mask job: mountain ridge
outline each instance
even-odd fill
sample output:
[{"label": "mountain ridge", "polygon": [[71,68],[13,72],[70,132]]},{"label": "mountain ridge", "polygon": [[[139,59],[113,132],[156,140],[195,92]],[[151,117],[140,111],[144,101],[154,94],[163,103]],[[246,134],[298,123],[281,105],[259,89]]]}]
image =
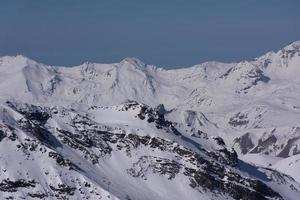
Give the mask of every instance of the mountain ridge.
[{"label": "mountain ridge", "polygon": [[[242,60],[237,62],[233,62],[211,61],[206,61],[202,63],[192,65],[192,66],[180,68],[170,69],[165,69],[162,67],[157,67],[157,69],[169,71],[167,70],[178,70],[196,67],[199,66],[211,63],[218,63],[225,64],[234,63],[238,63],[246,61],[250,62],[252,61],[259,60],[259,58],[269,57],[268,56],[268,55],[276,53],[285,52],[291,53],[292,52],[299,51],[300,47],[300,40],[295,40],[297,41],[292,42],[281,48],[275,51],[269,51],[266,53],[262,54],[262,55],[249,60]],[[126,61],[134,63],[140,63],[141,67],[142,65],[146,66],[146,64],[136,57],[127,57],[123,59],[118,63],[126,62]],[[41,62],[37,62],[30,58],[24,55],[20,54],[19,54],[15,56],[4,56],[0,57],[2,59],[12,58],[16,58],[25,59],[31,62],[36,62],[34,63],[42,64]],[[70,67],[77,67],[87,63],[94,64],[104,64],[106,63],[102,63],[92,62],[87,61],[79,65],[69,66]],[[63,67],[65,66],[59,65],[46,65],[49,66]],[[116,64],[119,62],[115,62],[113,63],[108,63],[111,64]],[[156,66],[154,65],[147,65],[150,66]]]},{"label": "mountain ridge", "polygon": [[[51,198],[84,199],[88,198],[121,199],[145,199],[181,199],[185,198],[196,199],[200,197],[208,199],[279,199],[296,200],[300,193],[300,180],[298,175],[300,148],[300,95],[300,81],[298,74],[300,67],[300,41],[297,41],[275,52],[270,52],[253,60],[234,63],[207,62],[187,68],[167,70],[146,64],[136,58],[125,58],[121,62],[110,64],[84,63],[78,66],[70,67],[50,66],[38,63],[23,56],[7,57],[0,57],[0,149],[0,162],[4,167],[0,173],[0,197],[10,198],[16,195],[21,198]],[[25,163],[26,170],[20,168],[18,163]],[[17,155],[16,162],[9,158],[13,155]],[[35,163],[37,168],[31,165],[28,159]],[[8,169],[8,163],[17,168]],[[100,178],[95,178],[92,174],[97,174]],[[240,185],[248,185],[251,190]]]}]

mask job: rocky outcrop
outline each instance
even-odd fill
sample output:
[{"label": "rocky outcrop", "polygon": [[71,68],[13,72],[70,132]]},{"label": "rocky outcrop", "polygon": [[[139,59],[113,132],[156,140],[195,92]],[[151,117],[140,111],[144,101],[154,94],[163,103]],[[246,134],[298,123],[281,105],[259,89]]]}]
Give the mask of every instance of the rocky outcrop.
[{"label": "rocky outcrop", "polygon": [[21,179],[13,181],[8,178],[3,180],[0,183],[0,191],[5,192],[15,192],[20,188],[34,188],[36,184],[37,183],[33,180],[27,180]]},{"label": "rocky outcrop", "polygon": [[[246,176],[238,171],[239,163],[237,153],[233,150],[228,150],[223,139],[215,136],[214,140],[220,148],[215,151],[207,151],[201,148],[193,150],[170,140],[156,136],[140,135],[133,133],[115,131],[110,128],[106,127],[106,130],[99,124],[91,119],[86,115],[76,114],[69,120],[69,129],[65,130],[61,128],[49,128],[49,124],[45,124],[52,115],[65,115],[68,111],[64,109],[63,114],[59,110],[44,108],[34,109],[32,115],[32,106],[22,107],[22,115],[25,117],[18,121],[19,127],[25,132],[31,134],[32,138],[24,141],[20,143],[20,149],[29,155],[37,151],[48,152],[48,157],[54,160],[58,166],[68,170],[79,171],[86,170],[65,157],[62,153],[58,152],[57,149],[67,147],[73,151],[80,153],[83,159],[87,160],[93,165],[101,165],[101,162],[111,157],[116,152],[128,158],[132,159],[133,163],[131,167],[126,170],[127,174],[133,177],[147,180],[149,174],[160,176],[171,180],[176,179],[179,175],[185,177],[189,182],[189,186],[200,191],[209,191],[217,195],[220,194],[228,195],[235,199],[255,200],[256,199],[283,199],[280,194],[274,191],[263,182],[252,177]],[[164,130],[168,133],[183,137],[181,133],[175,128],[174,123],[165,119],[162,107],[154,109],[147,106],[134,103],[126,104],[122,109],[126,111],[134,106],[140,109],[138,116],[140,120],[146,120],[150,124],[154,123],[157,129]],[[29,197],[46,198],[48,195],[63,198],[74,195],[79,188],[62,183],[55,186],[50,183],[50,188],[53,193],[45,192],[28,193]],[[38,183],[33,180],[26,181],[25,179],[14,181],[7,179],[0,182],[0,190],[4,191],[15,192],[21,187],[34,187]],[[136,158],[136,151],[142,148],[147,154]],[[16,106],[12,106],[15,110],[19,110]],[[158,152],[159,156],[150,152]],[[0,135],[5,135],[3,129]],[[44,145],[49,149],[43,148]],[[87,186],[91,187],[89,182]]]}]

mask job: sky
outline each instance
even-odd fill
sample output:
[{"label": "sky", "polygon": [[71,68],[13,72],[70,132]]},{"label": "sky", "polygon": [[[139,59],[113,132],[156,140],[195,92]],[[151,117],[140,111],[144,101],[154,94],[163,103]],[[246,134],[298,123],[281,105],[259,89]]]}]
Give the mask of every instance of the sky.
[{"label": "sky", "polygon": [[300,39],[300,0],[149,0],[45,0],[41,1],[35,0],[0,0],[0,56],[21,54],[43,63],[53,65],[74,66],[84,62],[111,63],[118,62],[126,57],[136,57],[146,63],[168,68],[188,67],[200,63],[208,61],[235,62],[243,60],[250,60],[269,51],[279,49],[292,42]]}]

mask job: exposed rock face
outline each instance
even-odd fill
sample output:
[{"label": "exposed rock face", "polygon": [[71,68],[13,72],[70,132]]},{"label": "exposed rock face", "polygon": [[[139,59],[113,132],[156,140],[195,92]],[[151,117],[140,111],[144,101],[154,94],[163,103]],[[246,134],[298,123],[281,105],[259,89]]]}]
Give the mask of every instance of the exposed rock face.
[{"label": "exposed rock face", "polygon": [[[0,199],[31,199],[35,198],[48,199],[162,199],[166,200],[197,199],[286,199],[298,200],[300,187],[298,174],[300,149],[300,130],[298,121],[300,114],[299,85],[300,42],[294,43],[276,52],[270,52],[254,60],[231,63],[208,62],[184,69],[166,70],[142,63],[139,59],[127,58],[120,63],[106,64],[86,63],[76,67],[54,67],[41,64],[22,56],[10,56],[0,58],[0,179],[1,186]],[[290,174],[294,179],[278,172]],[[260,168],[247,162],[257,164]]]},{"label": "exposed rock face", "polygon": [[174,123],[170,122],[171,121],[166,120],[163,113],[165,112],[163,106],[159,106],[155,109],[145,105],[142,105],[139,113],[137,116],[142,120],[146,119],[147,121],[147,122],[151,123],[153,122],[158,129],[163,129],[167,132],[170,132],[176,135],[180,135],[180,132],[175,128]]},{"label": "exposed rock face", "polygon": [[267,140],[262,141],[261,138],[258,142],[258,145],[250,152],[252,153],[258,153],[263,151],[269,147],[270,146],[275,144],[277,140],[278,139],[274,136],[271,136],[266,139]]},{"label": "exposed rock face", "polygon": [[254,145],[250,137],[249,138],[249,133],[248,133],[244,134],[244,135],[240,137],[235,139],[234,142],[235,145],[239,145],[240,149],[241,149],[241,153],[244,154],[248,153],[254,146]]},{"label": "exposed rock face", "polygon": [[26,188],[35,187],[36,182],[33,180],[27,180],[29,181],[22,179],[18,179],[20,180],[13,181],[9,179],[5,179],[0,182],[0,191],[7,192],[14,192],[18,191],[19,188]]},{"label": "exposed rock face", "polygon": [[10,101],[6,101],[7,105],[19,112],[20,114],[24,115],[27,119],[35,122],[36,123],[40,125],[43,125],[51,116],[51,115],[48,110],[39,106],[37,106],[29,104],[25,104],[21,107],[19,106],[21,105]]},{"label": "exposed rock face", "polygon": [[75,192],[76,188],[73,188],[67,185],[63,184],[59,184],[57,188],[53,186],[50,185],[50,187],[51,189],[59,194],[61,194],[74,195],[74,190]]},{"label": "exposed rock face", "polygon": [[1,130],[0,131],[0,143],[5,136],[5,133]]},{"label": "exposed rock face", "polygon": [[[300,152],[300,148],[299,144],[300,140],[300,132],[298,127],[292,127],[290,130],[289,128],[277,129],[275,128],[270,130],[264,131],[256,140],[253,138],[257,137],[253,133],[248,132],[239,137],[234,140],[234,146],[237,150],[238,148],[242,154],[248,154],[246,153],[257,154],[261,154],[275,156],[282,158],[287,158],[294,155],[298,155]],[[282,137],[281,134],[284,131],[290,133],[286,137]]]},{"label": "exposed rock face", "polygon": [[234,117],[230,118],[229,122],[228,122],[231,126],[235,127],[244,126],[242,125],[246,125],[250,122],[247,120],[247,116],[243,114],[239,113],[237,113]]},{"label": "exposed rock face", "polygon": [[61,155],[55,152],[49,152],[49,157],[55,159],[57,164],[60,166],[64,167],[68,167],[71,170],[80,170],[80,169],[77,165],[73,164],[70,160],[66,159]]},{"label": "exposed rock face", "polygon": [[[209,152],[202,149],[192,150],[172,141],[155,136],[156,137],[147,135],[143,136],[132,133],[124,133],[114,132],[109,128],[105,131],[100,125],[86,116],[79,114],[74,115],[69,124],[72,130],[65,130],[58,128],[50,128],[47,119],[50,119],[52,115],[57,115],[66,116],[69,111],[65,110],[59,111],[46,108],[35,109],[27,105],[21,109],[24,118],[18,121],[20,128],[33,136],[18,144],[29,157],[36,152],[47,153],[48,157],[54,160],[58,166],[70,171],[84,172],[87,169],[78,165],[81,163],[75,163],[66,157],[62,153],[55,151],[65,145],[71,150],[80,153],[91,165],[100,166],[102,161],[109,159],[118,151],[123,156],[134,160],[134,156],[139,149],[143,149],[149,155],[141,155],[126,171],[128,175],[146,181],[151,174],[158,175],[170,180],[174,180],[179,176],[185,177],[189,182],[190,187],[200,191],[209,191],[217,195],[221,194],[230,196],[235,199],[245,199],[249,200],[262,199],[283,199],[280,194],[273,190],[261,181],[240,174],[237,168],[239,163],[237,155],[234,150],[230,151],[225,147],[225,143],[221,137],[213,138],[221,148],[218,150]],[[144,105],[130,103],[123,107],[125,113],[134,106],[139,106],[140,110],[138,116],[141,121],[147,120],[147,123],[154,123],[158,130],[165,130],[178,138],[181,134],[174,126],[172,122],[165,120],[164,115],[153,109]],[[73,197],[78,190],[78,186],[73,186],[63,182],[54,186],[49,182],[50,191],[27,192],[27,195],[33,198],[46,198],[50,196],[60,198]],[[39,184],[38,180],[29,179],[31,180],[22,179],[14,181],[7,179],[0,182],[0,190],[7,192],[16,192],[21,188],[35,188]],[[14,110],[19,111],[19,107],[8,103]],[[84,188],[91,187],[92,182],[86,182]],[[151,151],[158,152],[160,156],[152,154]],[[2,130],[1,135],[7,134]],[[170,158],[164,157],[171,154]],[[15,137],[19,140],[18,136]]]}]

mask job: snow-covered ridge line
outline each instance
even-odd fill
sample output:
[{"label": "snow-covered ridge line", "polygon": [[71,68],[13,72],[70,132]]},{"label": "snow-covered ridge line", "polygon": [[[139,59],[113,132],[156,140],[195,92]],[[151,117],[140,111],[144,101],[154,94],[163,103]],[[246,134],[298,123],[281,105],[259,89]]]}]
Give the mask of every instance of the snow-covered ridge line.
[{"label": "snow-covered ridge line", "polygon": [[[215,61],[208,61],[190,66],[191,67],[185,67],[181,68],[176,67],[176,69],[164,69],[163,67],[159,67],[152,65],[148,65],[143,62],[138,58],[134,57],[127,57],[120,61],[120,63],[124,62],[128,62],[137,66],[142,66],[147,67],[145,66],[150,66],[158,70],[174,71],[178,70],[182,70],[192,68],[196,68],[202,65],[217,64],[217,63],[222,64],[228,64],[230,63]],[[299,41],[295,41],[291,43],[283,48],[277,51],[270,51],[259,57],[257,57],[250,61],[258,60],[271,54],[282,52],[286,52],[293,51],[298,49],[299,51],[300,47],[300,39]],[[13,59],[23,59],[28,61],[28,62],[40,64],[43,65],[47,66],[46,65],[36,61],[24,55],[20,54],[19,55],[13,56],[4,56],[0,57],[0,60]],[[100,65],[107,64],[114,65],[118,63],[99,63],[87,61],[79,65],[71,66],[68,67],[78,67],[84,65],[92,64],[93,65]],[[48,65],[49,66],[61,67],[65,67],[66,66],[62,66]],[[239,62],[245,62],[246,60],[242,61]]]},{"label": "snow-covered ridge line", "polygon": [[[295,199],[299,196],[300,178],[298,171],[300,164],[300,94],[300,41],[291,44],[276,52],[270,52],[254,60],[231,63],[207,62],[187,68],[167,70],[146,64],[136,58],[127,58],[118,63],[108,64],[86,63],[73,67],[61,67],[44,65],[22,56],[0,58],[0,153],[0,197],[10,197],[13,193],[26,198],[53,198],[57,195],[73,198],[94,198],[139,199],[146,193],[146,199],[186,199],[186,194],[190,194],[189,199],[210,198],[221,199]],[[17,161],[11,160],[12,155],[18,155]],[[19,168],[19,161],[25,165],[24,169]],[[34,166],[26,159],[34,159]],[[95,178],[92,174],[98,174],[100,178]],[[8,168],[8,163],[16,168]],[[250,191],[242,185],[250,186]],[[237,191],[243,191],[239,197]],[[214,175],[208,177],[205,173]],[[67,176],[60,176],[63,172]],[[124,190],[122,185],[128,186]],[[167,192],[161,191],[165,187]]]},{"label": "snow-covered ridge line", "polygon": [[[298,66],[300,61],[299,50],[299,42],[295,42],[275,53],[271,52],[252,61],[245,61],[238,63],[231,63],[207,62],[188,68],[168,70],[145,64],[136,58],[127,58],[118,63],[108,64],[86,63],[73,67],[56,67],[44,65],[22,56],[0,58],[0,97],[17,98],[21,97],[36,102],[40,101],[45,102],[50,96],[59,101],[67,103],[74,101],[90,105],[99,103],[108,105],[119,104],[126,100],[134,100],[154,106],[161,103],[165,104],[168,107],[174,107],[189,102],[189,104],[202,104],[219,106],[218,98],[229,94],[231,99],[238,95],[245,95],[250,93],[255,96],[260,95],[267,89],[271,94],[279,92],[283,85],[276,87],[279,81],[289,82],[294,81],[298,82],[296,76],[300,69]],[[210,99],[214,96],[214,100]]]}]

